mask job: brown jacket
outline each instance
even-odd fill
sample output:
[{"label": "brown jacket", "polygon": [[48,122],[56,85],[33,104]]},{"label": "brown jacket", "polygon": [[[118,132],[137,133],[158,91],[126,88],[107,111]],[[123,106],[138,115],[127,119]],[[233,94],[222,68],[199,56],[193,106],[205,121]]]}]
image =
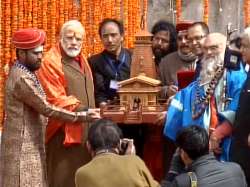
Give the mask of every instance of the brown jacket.
[{"label": "brown jacket", "polygon": [[119,155],[111,153],[107,153],[100,155],[96,155],[91,162],[82,167],[77,170],[75,178],[76,183],[76,187],[159,187],[159,184],[155,181],[144,163],[138,156],[132,155]]}]

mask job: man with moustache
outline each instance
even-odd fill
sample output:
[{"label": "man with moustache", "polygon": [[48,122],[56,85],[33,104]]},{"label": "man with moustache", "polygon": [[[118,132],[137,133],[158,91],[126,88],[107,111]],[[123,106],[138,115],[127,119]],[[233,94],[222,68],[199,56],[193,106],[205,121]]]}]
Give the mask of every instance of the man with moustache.
[{"label": "man with moustache", "polygon": [[[177,36],[177,43],[178,51],[169,54],[163,58],[159,66],[160,78],[162,85],[161,94],[160,92],[161,98],[162,98],[166,99],[170,97],[175,94],[178,90],[177,79],[177,72],[180,71],[184,71],[193,70],[195,67],[195,61],[196,57],[192,52],[188,44],[187,39],[187,30],[192,24],[191,22],[185,21],[186,22],[181,22],[176,25],[176,29],[178,33]],[[163,141],[165,143],[164,150],[164,166],[166,171],[170,170],[169,169],[172,156],[176,148],[173,142],[167,138]],[[161,132],[162,134],[162,129]]]},{"label": "man with moustache", "polygon": [[224,68],[224,56],[226,45],[226,37],[219,33],[212,33],[207,36],[203,44],[204,55],[202,61],[202,66],[199,78],[187,87],[176,94],[168,109],[167,121],[166,121],[164,129],[164,135],[175,141],[177,132],[183,128],[193,124],[196,124],[206,129],[210,136],[210,149],[220,155],[220,159],[225,161],[229,160],[229,148],[231,139],[230,137],[232,130],[232,125],[234,122],[235,116],[235,112],[238,106],[239,96],[241,89],[246,78],[246,74],[241,69],[236,71],[234,70]]},{"label": "man with moustache", "polygon": [[157,75],[159,76],[159,66],[161,62],[162,58],[171,53],[175,51],[176,51],[176,30],[173,24],[163,20],[159,20],[161,21],[156,22],[154,26],[152,27],[152,31],[151,31],[153,35],[152,44],[152,49],[155,59],[154,59],[156,66]]},{"label": "man with moustache", "polygon": [[162,92],[162,96],[163,98],[167,98],[173,95],[178,91],[177,78],[177,72],[180,71],[187,71],[194,70],[195,68],[195,61],[196,57],[192,52],[190,46],[188,45],[187,34],[187,29],[193,24],[190,22],[184,21],[182,22],[181,22],[176,25],[176,29],[178,33],[177,36],[177,41],[178,51],[172,53],[164,57],[161,62],[159,66],[160,74],[160,79],[162,83],[163,87]]},{"label": "man with moustache", "polygon": [[195,75],[195,79],[198,78],[200,70],[201,70],[201,63],[200,63],[203,56],[203,50],[202,48],[206,37],[209,33],[209,28],[205,22],[195,22],[189,27],[188,32],[188,39],[190,47],[192,50],[193,54],[197,56],[196,63]]},{"label": "man with moustache", "polygon": [[10,187],[35,186],[46,187],[47,183],[45,153],[45,145],[44,138],[47,121],[47,117],[49,117],[63,121],[70,122],[86,122],[93,118],[99,118],[99,113],[93,112],[71,112],[49,104],[46,100],[46,95],[35,73],[40,68],[43,52],[43,47],[45,40],[45,31],[33,28],[29,28],[27,29],[21,29],[15,32],[13,35],[12,41],[16,48],[17,59],[12,67],[6,82],[5,91],[5,117],[1,148],[1,179],[0,186],[5,187]]},{"label": "man with moustache", "polygon": [[113,101],[116,96],[117,98],[118,81],[122,81],[128,79],[130,75],[131,54],[129,50],[123,47],[124,35],[124,27],[122,23],[115,19],[107,18],[102,21],[99,25],[99,35],[103,44],[104,49],[101,53],[91,56],[88,60],[92,69],[94,80],[96,105],[98,106],[102,103],[106,103],[109,101]]},{"label": "man with moustache", "polygon": [[[71,20],[64,23],[60,32],[60,39],[57,45],[53,47],[45,54],[44,61],[38,73],[39,79],[44,88],[48,102],[71,111],[76,111],[87,110],[95,107],[94,92],[92,73],[87,61],[81,53],[82,46],[85,33],[84,28],[80,22],[76,20]],[[50,187],[74,187],[74,175],[77,169],[88,162],[91,158],[85,146],[86,134],[87,133],[89,124],[73,123],[60,122],[49,118],[46,134],[47,152],[47,157],[48,179]]]}]

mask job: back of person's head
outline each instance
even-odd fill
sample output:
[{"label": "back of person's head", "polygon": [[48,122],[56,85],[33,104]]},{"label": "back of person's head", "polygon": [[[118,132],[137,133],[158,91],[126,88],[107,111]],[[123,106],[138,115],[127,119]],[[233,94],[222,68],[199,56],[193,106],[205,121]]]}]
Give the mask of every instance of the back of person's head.
[{"label": "back of person's head", "polygon": [[119,127],[113,122],[109,120],[104,119],[100,119],[100,120],[95,121],[91,126],[88,132],[88,141],[91,147],[94,152],[104,149],[108,149],[107,150],[116,148],[118,147],[120,143],[120,139],[122,138],[122,133]]},{"label": "back of person's head", "polygon": [[124,26],[122,22],[116,19],[110,18],[106,18],[104,19],[99,23],[99,27],[98,32],[100,37],[102,37],[102,30],[104,26],[108,23],[112,23],[116,24],[119,30],[121,36],[122,35],[123,37],[124,33]]},{"label": "back of person's head", "polygon": [[190,28],[194,27],[199,26],[201,27],[204,34],[207,35],[210,33],[208,25],[204,22],[200,22],[202,21],[198,22],[194,22]]},{"label": "back of person's head", "polygon": [[195,160],[200,157],[209,153],[209,139],[208,134],[204,128],[194,125],[188,127],[183,129],[178,133],[176,141],[177,145],[187,153],[190,158],[190,159]]},{"label": "back of person's head", "polygon": [[177,34],[175,26],[171,23],[164,20],[159,20],[161,21],[156,22],[152,28],[151,32],[154,36],[157,33],[161,31],[165,31],[169,32],[170,38],[170,42],[169,49],[172,53],[172,51],[176,51],[177,49],[176,38],[177,40]]}]

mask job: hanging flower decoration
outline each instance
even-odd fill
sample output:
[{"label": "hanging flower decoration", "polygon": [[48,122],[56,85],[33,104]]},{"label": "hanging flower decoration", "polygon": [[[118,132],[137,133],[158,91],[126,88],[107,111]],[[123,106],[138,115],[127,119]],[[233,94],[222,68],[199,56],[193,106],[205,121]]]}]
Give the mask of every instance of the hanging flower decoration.
[{"label": "hanging flower decoration", "polygon": [[244,0],[244,19],[245,27],[250,26],[250,0]]},{"label": "hanging flower decoration", "polygon": [[182,7],[182,3],[181,0],[176,0],[176,23],[179,23],[181,18]]},{"label": "hanging flower decoration", "polygon": [[208,0],[204,0],[203,2],[204,6],[204,10],[203,21],[207,24],[208,24],[208,20],[209,10],[209,1]]}]

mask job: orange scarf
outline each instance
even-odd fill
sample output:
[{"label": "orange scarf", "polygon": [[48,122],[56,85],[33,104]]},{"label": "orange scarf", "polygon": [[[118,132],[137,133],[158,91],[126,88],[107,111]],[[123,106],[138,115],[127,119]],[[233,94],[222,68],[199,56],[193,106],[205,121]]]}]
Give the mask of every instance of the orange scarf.
[{"label": "orange scarf", "polygon": [[[66,110],[73,111],[80,105],[80,101],[72,95],[67,96],[65,88],[67,87],[67,83],[65,79],[61,61],[62,56],[59,45],[52,48],[45,54],[42,65],[37,74],[42,85],[46,93],[48,102],[56,106],[66,109]],[[83,131],[83,127],[81,123],[67,123],[50,118],[48,124],[46,131],[46,144],[55,134],[55,133],[63,127],[65,133],[64,146],[68,146],[72,144],[80,144],[82,141]],[[91,70],[86,59],[81,55],[80,55],[78,59],[81,67],[87,75],[85,76],[90,76],[93,81]]]}]

